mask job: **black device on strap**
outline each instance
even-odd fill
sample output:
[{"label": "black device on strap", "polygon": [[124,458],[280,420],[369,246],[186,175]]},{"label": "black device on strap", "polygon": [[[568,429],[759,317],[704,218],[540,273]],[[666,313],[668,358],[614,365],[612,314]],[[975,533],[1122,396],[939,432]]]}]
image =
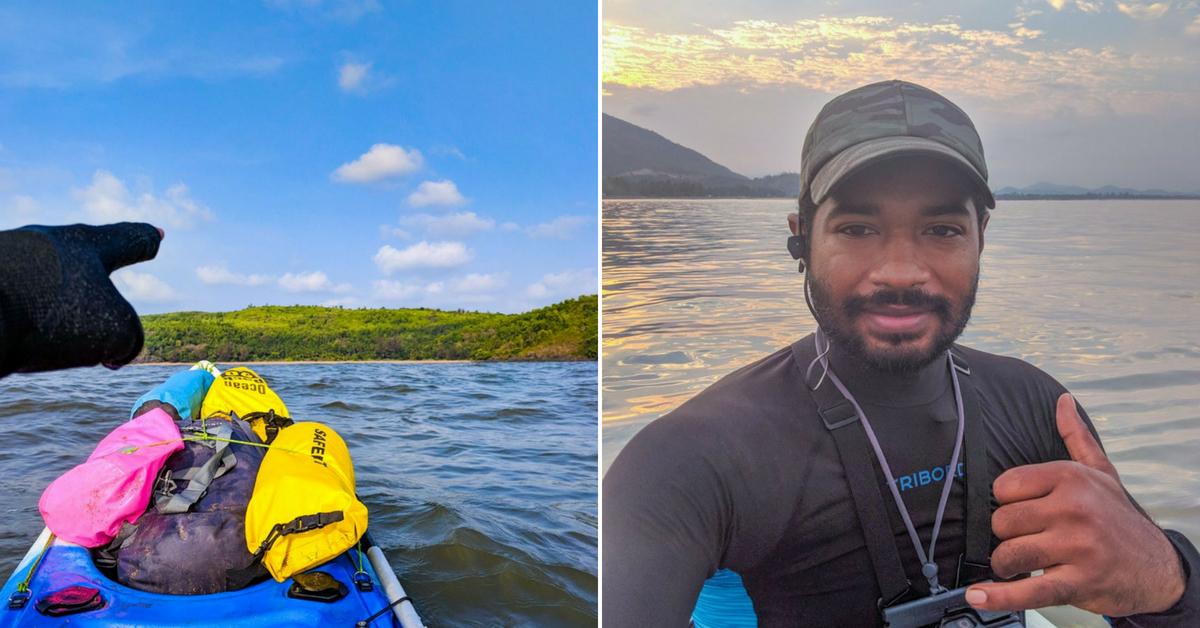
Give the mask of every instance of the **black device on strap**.
[{"label": "black device on strap", "polygon": [[[826,385],[809,390],[818,408],[819,415],[835,441],[881,594],[879,605],[883,608],[898,602],[912,590],[899,557],[886,509],[886,503],[876,475],[870,443],[853,405],[832,386]],[[966,491],[966,550],[959,560],[958,586],[965,586],[964,582],[983,580],[990,576],[990,489],[987,481],[986,438],[978,397],[970,379],[970,367],[964,358],[951,351],[952,366],[960,372],[959,384],[963,402]],[[792,346],[798,364],[809,364],[816,356],[814,344],[801,341]],[[868,474],[850,470],[871,470]]]}]

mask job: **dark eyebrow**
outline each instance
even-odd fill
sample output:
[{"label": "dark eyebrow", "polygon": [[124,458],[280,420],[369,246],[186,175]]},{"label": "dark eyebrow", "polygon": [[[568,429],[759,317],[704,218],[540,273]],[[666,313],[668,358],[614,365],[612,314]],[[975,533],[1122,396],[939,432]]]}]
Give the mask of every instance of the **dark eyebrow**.
[{"label": "dark eyebrow", "polygon": [[847,203],[835,205],[831,210],[826,220],[831,220],[839,216],[846,214],[866,215],[873,216],[877,215],[881,212],[877,206],[869,204],[863,204]]},{"label": "dark eyebrow", "polygon": [[963,205],[948,204],[931,207],[926,209],[922,212],[922,216],[931,217],[949,215],[961,215],[970,217],[970,211]]}]

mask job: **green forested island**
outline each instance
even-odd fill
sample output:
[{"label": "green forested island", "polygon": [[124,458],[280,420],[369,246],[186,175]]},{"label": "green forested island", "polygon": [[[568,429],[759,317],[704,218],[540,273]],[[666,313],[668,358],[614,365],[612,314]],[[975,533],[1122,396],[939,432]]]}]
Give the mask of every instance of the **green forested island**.
[{"label": "green forested island", "polygon": [[261,306],[233,312],[183,312],[142,316],[146,346],[136,362],[191,362],[204,359],[220,362],[382,360],[593,360],[597,359],[598,319],[597,296],[592,294],[521,314],[506,314],[425,309],[349,309],[314,306]]}]

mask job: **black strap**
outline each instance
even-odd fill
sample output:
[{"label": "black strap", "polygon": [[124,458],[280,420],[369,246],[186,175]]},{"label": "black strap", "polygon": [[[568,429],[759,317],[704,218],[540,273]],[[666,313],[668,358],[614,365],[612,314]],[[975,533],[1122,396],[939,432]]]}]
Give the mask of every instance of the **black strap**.
[{"label": "black strap", "polygon": [[266,571],[260,564],[266,553],[280,537],[321,528],[334,523],[342,521],[344,517],[343,511],[334,511],[301,516],[282,524],[276,524],[255,552],[249,565],[243,568],[226,570],[227,591],[233,591],[243,588]]},{"label": "black strap", "polygon": [[[826,382],[815,390],[810,389],[813,382],[806,382],[823,422],[834,438],[843,466],[881,593],[880,605],[889,606],[911,589],[900,560],[887,515],[884,497],[875,473],[850,473],[848,469],[876,469],[869,442],[851,404]],[[969,362],[957,352],[951,351],[952,362],[959,373],[959,385],[963,401],[966,490],[965,551],[959,560],[958,587],[990,578],[991,517],[986,445],[988,438],[976,390],[971,381]],[[794,359],[802,371],[816,357],[815,336],[812,342],[798,341],[792,345]]]},{"label": "black strap", "polygon": [[964,439],[966,487],[965,554],[961,557],[958,578],[958,587],[990,578],[990,560],[991,540],[990,505],[991,495],[986,447],[988,438],[976,389],[972,383],[970,367],[966,360],[957,352],[951,351],[952,360],[960,375],[959,380],[965,415]]},{"label": "black strap", "polygon": [[248,423],[259,419],[263,420],[266,437],[265,444],[271,444],[277,436],[280,430],[295,423],[288,417],[276,414],[271,408],[268,412],[251,412],[240,418]]},{"label": "black strap", "polygon": [[[880,605],[887,606],[908,592],[911,586],[901,563],[874,470],[875,464],[869,442],[852,405],[828,382],[812,391],[811,383],[806,383],[817,406],[819,414],[834,438],[857,513],[881,595]],[[816,357],[815,345],[808,343],[801,349],[801,341],[793,344],[793,352],[802,370]],[[871,473],[851,472],[850,469],[872,469]]]},{"label": "black strap", "polygon": [[[403,596],[389,603],[389,605],[367,618],[356,623],[356,628],[366,628],[372,621],[386,613],[396,606],[406,601],[412,601],[408,596]],[[689,619],[689,625],[692,623]]]}]

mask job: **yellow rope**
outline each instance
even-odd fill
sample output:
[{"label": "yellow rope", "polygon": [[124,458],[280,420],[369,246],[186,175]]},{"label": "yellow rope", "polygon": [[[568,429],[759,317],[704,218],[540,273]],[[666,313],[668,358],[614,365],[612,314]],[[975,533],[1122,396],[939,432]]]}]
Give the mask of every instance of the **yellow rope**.
[{"label": "yellow rope", "polygon": [[17,592],[25,592],[29,591],[28,586],[32,579],[42,558],[45,554],[55,539],[55,535],[51,533],[45,545],[30,569],[24,581],[18,584],[17,588]]},{"label": "yellow rope", "polygon": [[134,453],[141,448],[157,446],[179,442],[185,442],[209,440],[216,441],[247,445],[272,449],[280,449],[295,454],[303,453],[301,451],[288,449],[272,444],[271,445],[233,439],[227,439],[204,434],[203,436],[189,437],[164,441],[137,446],[133,446],[120,450],[120,453],[130,454]]}]

